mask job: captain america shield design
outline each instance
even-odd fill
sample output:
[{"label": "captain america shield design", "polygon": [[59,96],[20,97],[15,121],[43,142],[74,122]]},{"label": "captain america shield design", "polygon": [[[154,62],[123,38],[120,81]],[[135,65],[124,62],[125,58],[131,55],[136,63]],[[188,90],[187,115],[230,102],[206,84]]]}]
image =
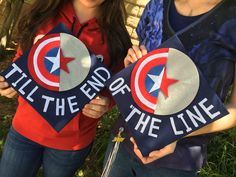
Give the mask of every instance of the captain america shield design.
[{"label": "captain america shield design", "polygon": [[178,50],[170,48],[162,48],[149,53],[138,61],[135,65],[131,75],[131,88],[132,96],[137,105],[142,109],[147,112],[158,115],[170,115],[178,112],[182,110],[188,106],[193,100],[197,94],[199,89],[200,82],[198,70],[192,60],[186,55]]},{"label": "captain america shield design", "polygon": [[57,33],[48,35],[37,41],[30,51],[28,59],[28,66],[30,74],[37,83],[44,88],[48,90],[60,92],[70,90],[74,88],[80,84],[87,76],[89,72],[91,65],[91,60],[89,51],[83,43],[72,35],[64,33]]}]

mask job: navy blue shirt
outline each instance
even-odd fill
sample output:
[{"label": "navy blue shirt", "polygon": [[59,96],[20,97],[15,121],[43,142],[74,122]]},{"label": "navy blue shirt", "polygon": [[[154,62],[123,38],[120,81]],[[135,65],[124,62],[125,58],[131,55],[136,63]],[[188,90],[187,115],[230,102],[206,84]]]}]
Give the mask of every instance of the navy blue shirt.
[{"label": "navy blue shirt", "polygon": [[175,5],[174,1],[172,1],[170,7],[169,15],[169,19],[170,25],[175,32],[177,32],[183,29],[194,22],[200,18],[203,14],[195,16],[184,16],[179,13],[178,12]]},{"label": "navy blue shirt", "polygon": [[[173,0],[150,0],[149,4],[147,5],[137,28],[137,33],[139,37],[140,44],[145,45],[148,51],[151,51],[157,48],[167,40],[175,36],[182,44],[190,57],[202,72],[204,76],[220,98],[224,101],[227,95],[227,91],[233,82],[236,58],[236,34],[235,30],[236,24],[236,16],[235,12],[236,8],[236,1],[224,0],[211,10],[205,14],[195,17],[185,17],[178,14],[173,5]],[[207,145],[212,136],[209,135],[201,135],[203,136],[198,136],[179,140],[176,147],[175,152],[150,164],[145,166],[153,168],[161,167],[177,169],[189,171],[196,170],[202,167],[206,159]],[[115,131],[117,134],[117,128],[121,126],[125,127],[125,134],[127,137],[125,143],[122,143],[130,153],[134,154],[132,145],[129,141],[130,132],[126,127],[124,120],[121,118],[116,125]],[[171,2],[172,4],[172,11],[171,8]]]}]

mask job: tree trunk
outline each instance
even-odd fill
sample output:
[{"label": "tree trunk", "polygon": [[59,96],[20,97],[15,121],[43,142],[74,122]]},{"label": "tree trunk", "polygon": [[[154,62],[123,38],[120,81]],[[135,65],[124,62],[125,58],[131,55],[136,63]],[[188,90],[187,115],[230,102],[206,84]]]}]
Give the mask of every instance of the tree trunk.
[{"label": "tree trunk", "polygon": [[25,0],[7,0],[5,9],[4,10],[4,19],[2,28],[0,32],[0,56],[2,56],[4,52],[4,51],[9,44],[11,40],[12,33],[14,29],[16,23],[20,14],[24,1]]}]

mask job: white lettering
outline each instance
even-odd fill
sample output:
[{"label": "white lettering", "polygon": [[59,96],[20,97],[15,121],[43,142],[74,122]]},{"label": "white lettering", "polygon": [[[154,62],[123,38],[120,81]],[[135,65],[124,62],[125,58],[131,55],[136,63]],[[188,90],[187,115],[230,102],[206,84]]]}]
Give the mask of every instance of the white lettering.
[{"label": "white lettering", "polygon": [[208,107],[207,107],[203,104],[208,101],[206,97],[205,99],[203,99],[200,103],[199,101],[199,105],[211,119],[213,119],[217,117],[217,116],[221,114],[219,111],[218,111],[214,113],[209,112],[215,107],[212,105],[211,105]]},{"label": "white lettering", "polygon": [[34,99],[32,99],[32,95],[37,91],[39,87],[38,86],[34,86],[36,87],[32,90],[31,91],[26,98],[27,98],[27,100],[31,101],[29,102],[34,102]]},{"label": "white lettering", "polygon": [[7,74],[5,76],[6,80],[8,78],[16,72],[19,71],[17,72],[22,73],[22,70],[14,63],[12,63],[13,69]]},{"label": "white lettering", "polygon": [[[95,69],[94,74],[95,74],[104,82],[109,79],[111,78],[111,76],[109,72],[106,68],[102,67],[98,67],[100,68]],[[101,72],[105,73],[106,74],[106,78],[102,77]]]},{"label": "white lettering", "polygon": [[46,100],[46,103],[45,101],[43,112],[47,112],[49,105],[50,102],[55,100],[55,98],[43,95],[42,94],[42,98]]},{"label": "white lettering", "polygon": [[143,133],[146,128],[149,121],[151,117],[149,116],[148,116],[145,118],[144,119],[145,115],[146,114],[142,113],[137,124],[135,128],[135,130],[138,130],[142,125],[141,131],[139,132]]},{"label": "white lettering", "polygon": [[186,132],[190,132],[192,129],[193,128],[189,127],[183,116],[185,114],[182,113],[176,116],[180,119],[181,119],[181,120],[185,126],[186,128]]},{"label": "white lettering", "polygon": [[86,82],[98,92],[100,89],[96,86],[100,86],[98,87],[102,88],[104,87],[104,84],[95,77],[94,76],[90,77],[95,81],[91,81],[89,80]]},{"label": "white lettering", "polygon": [[85,83],[80,89],[90,100],[94,98],[96,94],[94,93],[90,94],[91,90],[91,88],[87,88],[87,90],[85,90],[88,85]]},{"label": "white lettering", "polygon": [[[65,114],[65,100],[63,97],[62,99],[57,98],[56,101],[56,115],[59,116],[59,115],[64,116]],[[60,102],[61,99],[61,103]],[[61,111],[61,115],[60,113]]]},{"label": "white lettering", "polygon": [[[142,133],[144,133],[146,129],[148,132],[148,136],[156,138],[159,136],[153,131],[158,130],[159,130],[159,126],[156,125],[156,123],[161,123],[161,120],[156,118],[151,117],[142,112],[132,105],[129,107],[132,109],[128,116],[126,117],[125,121],[127,122],[131,121],[129,120],[134,117],[137,123],[134,129],[139,132]],[[148,125],[150,121],[150,126],[148,126]]]},{"label": "white lettering", "polygon": [[29,83],[33,80],[30,79],[22,85],[19,89],[18,91],[23,95],[25,95],[25,91],[23,90],[28,84],[29,86]]},{"label": "white lettering", "polygon": [[71,113],[74,113],[79,111],[79,108],[74,107],[78,105],[77,102],[72,102],[75,98],[76,100],[76,96],[72,96],[67,98],[69,105],[69,106]]},{"label": "white lettering", "polygon": [[153,137],[156,138],[158,137],[158,135],[153,133],[154,130],[159,130],[159,126],[156,126],[155,123],[161,123],[161,120],[156,118],[152,118],[151,121],[151,125],[150,126],[148,135]]},{"label": "white lettering", "polygon": [[28,76],[24,73],[22,75],[16,82],[12,83],[13,86],[16,87],[18,83],[22,80]]},{"label": "white lettering", "polygon": [[132,110],[129,114],[127,118],[124,120],[127,122],[132,118],[135,113],[139,114],[140,116],[141,112],[142,111],[140,111],[132,105],[130,107]]},{"label": "white lettering", "polygon": [[184,132],[181,130],[177,130],[174,119],[175,118],[171,117],[170,118],[171,125],[175,135],[182,135]]},{"label": "white lettering", "polygon": [[193,106],[194,109],[197,114],[197,115],[194,114],[188,110],[186,110],[186,112],[188,116],[196,128],[199,127],[198,123],[195,121],[197,120],[202,123],[205,124],[206,122],[206,121],[196,106]]},{"label": "white lettering", "polygon": [[129,93],[131,91],[128,85],[126,83],[124,86],[124,80],[123,78],[119,78],[117,79],[109,86],[109,90],[112,92],[112,96],[114,96],[120,92],[124,95],[126,93],[125,91],[126,89]]}]

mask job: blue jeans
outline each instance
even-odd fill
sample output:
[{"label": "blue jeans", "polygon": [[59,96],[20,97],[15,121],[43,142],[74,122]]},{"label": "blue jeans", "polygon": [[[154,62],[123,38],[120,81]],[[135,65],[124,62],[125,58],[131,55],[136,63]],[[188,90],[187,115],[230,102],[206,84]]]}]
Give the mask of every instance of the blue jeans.
[{"label": "blue jeans", "polygon": [[[186,171],[173,169],[163,168],[151,168],[144,165],[141,162],[137,161],[135,157],[131,156],[131,154],[127,152],[127,150],[121,145],[120,145],[116,158],[113,164],[110,172],[109,177],[196,177],[197,172],[193,171]],[[112,148],[112,144],[110,140],[109,143],[106,154],[105,158],[105,162],[106,161],[110,152]]]},{"label": "blue jeans", "polygon": [[24,137],[18,133],[12,128],[11,128],[9,132],[5,143],[1,160],[0,165],[0,177],[36,177],[38,170],[42,165],[44,177],[72,177],[77,170],[83,163],[85,159],[91,150],[92,144],[85,148],[81,150],[75,151],[71,151],[57,150],[45,147],[38,144]]}]

